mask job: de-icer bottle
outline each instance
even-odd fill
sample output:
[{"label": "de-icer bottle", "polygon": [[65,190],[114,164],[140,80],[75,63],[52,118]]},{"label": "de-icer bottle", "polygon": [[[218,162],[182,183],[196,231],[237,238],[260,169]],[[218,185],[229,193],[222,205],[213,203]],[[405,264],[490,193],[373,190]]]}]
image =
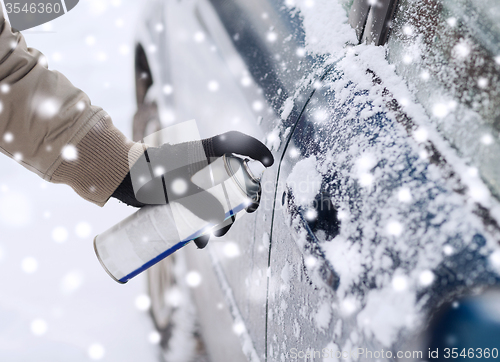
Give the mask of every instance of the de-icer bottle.
[{"label": "de-icer bottle", "polygon": [[218,225],[214,225],[198,217],[182,205],[174,201],[165,205],[144,207],[108,230],[95,237],[94,242],[95,251],[101,264],[111,277],[119,283],[125,283],[132,278],[171,254],[194,239],[198,237],[217,230],[226,225],[229,219],[235,220],[246,207],[260,202],[260,179],[265,167],[259,161],[251,161],[230,155],[224,155],[199,171],[190,178],[193,183],[213,195],[224,207],[226,222]]}]

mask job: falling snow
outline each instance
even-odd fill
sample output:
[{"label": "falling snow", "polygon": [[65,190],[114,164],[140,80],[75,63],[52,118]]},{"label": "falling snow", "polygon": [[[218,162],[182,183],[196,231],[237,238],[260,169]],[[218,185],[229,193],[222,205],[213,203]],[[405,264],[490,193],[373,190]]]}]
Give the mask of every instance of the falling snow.
[{"label": "falling snow", "polygon": [[[1,361],[99,361],[152,361],[158,358],[160,341],[149,316],[135,306],[135,297],[145,291],[145,280],[139,277],[126,287],[120,286],[110,279],[96,260],[92,242],[96,235],[127,216],[132,211],[112,200],[102,210],[82,199],[68,187],[50,184],[34,175],[4,156],[0,161],[2,172],[0,183],[0,225],[3,233],[0,242],[0,267],[2,271],[2,295],[0,299],[0,318],[4,329],[10,332],[0,337],[0,355]],[[85,91],[96,105],[103,106],[113,117],[113,123],[130,138],[129,123],[134,113],[134,87],[132,74],[135,25],[142,3],[128,0],[89,0],[81,3],[70,13],[25,33],[26,44],[46,54],[38,56],[38,64],[63,73],[73,84]],[[63,105],[41,95],[33,100],[33,111],[46,122],[59,115]],[[69,161],[75,161],[74,147],[63,149],[50,139],[41,144],[38,152],[56,151]],[[23,139],[16,129],[6,128],[0,134],[0,144],[15,147]],[[4,80],[0,83],[0,112],[8,111],[6,100],[15,90],[15,86]],[[85,97],[73,104],[74,112],[85,112],[90,103]],[[18,163],[31,156],[20,149],[13,148]],[[110,87],[108,91],[102,86],[107,82]],[[105,93],[113,89],[112,98]]]}]

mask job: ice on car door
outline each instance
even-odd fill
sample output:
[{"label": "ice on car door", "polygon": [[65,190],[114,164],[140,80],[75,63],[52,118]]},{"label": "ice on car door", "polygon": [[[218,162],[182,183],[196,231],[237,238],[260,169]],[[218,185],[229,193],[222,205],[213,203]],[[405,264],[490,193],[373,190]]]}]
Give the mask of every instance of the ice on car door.
[{"label": "ice on car door", "polygon": [[[298,123],[281,165],[272,234],[268,311],[267,346],[269,359],[293,358],[305,353],[321,351],[325,348],[328,353],[366,347],[375,350],[395,348],[411,341],[430,306],[429,295],[438,295],[449,280],[441,273],[450,254],[465,255],[486,245],[484,233],[451,186],[435,169],[426,155],[419,150],[418,139],[409,136],[404,126],[397,121],[394,111],[385,102],[391,100],[384,85],[374,81],[373,73],[366,69],[367,58],[384,61],[384,49],[364,48],[365,55],[350,52],[334,66],[312,98]],[[490,278],[483,265],[470,262],[471,278],[478,281]],[[356,74],[356,83],[347,74]]]}]

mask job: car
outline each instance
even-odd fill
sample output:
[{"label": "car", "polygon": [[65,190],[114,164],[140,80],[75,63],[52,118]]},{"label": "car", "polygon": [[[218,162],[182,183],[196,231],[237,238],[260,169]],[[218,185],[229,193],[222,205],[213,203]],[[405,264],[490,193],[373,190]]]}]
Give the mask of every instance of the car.
[{"label": "car", "polygon": [[135,141],[171,125],[195,118],[202,138],[237,129],[264,141],[274,154],[275,162],[262,178],[262,202],[257,211],[240,218],[223,238],[213,238],[203,251],[190,244],[147,271],[152,317],[161,334],[165,361],[187,361],[195,358],[215,361],[356,360],[429,360],[455,358],[498,358],[500,327],[500,248],[500,179],[499,146],[500,94],[499,3],[487,0],[373,0],[147,0],[139,22],[135,51],[136,90],[138,109],[132,125]]}]

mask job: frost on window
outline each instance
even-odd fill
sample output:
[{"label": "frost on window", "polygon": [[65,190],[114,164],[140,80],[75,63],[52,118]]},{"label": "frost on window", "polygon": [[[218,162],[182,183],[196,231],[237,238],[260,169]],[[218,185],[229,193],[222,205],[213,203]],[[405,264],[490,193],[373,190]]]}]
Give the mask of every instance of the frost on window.
[{"label": "frost on window", "polygon": [[[396,65],[396,71],[403,76],[432,121],[436,124],[438,129],[459,151],[461,155],[470,159],[495,194],[500,195],[500,168],[497,161],[497,156],[500,152],[500,89],[498,85],[500,78],[500,65],[497,60],[500,54],[500,2],[491,0],[438,0],[420,1],[402,0],[400,4],[388,46],[388,61]],[[416,133],[415,138],[419,141],[420,134]]]}]

